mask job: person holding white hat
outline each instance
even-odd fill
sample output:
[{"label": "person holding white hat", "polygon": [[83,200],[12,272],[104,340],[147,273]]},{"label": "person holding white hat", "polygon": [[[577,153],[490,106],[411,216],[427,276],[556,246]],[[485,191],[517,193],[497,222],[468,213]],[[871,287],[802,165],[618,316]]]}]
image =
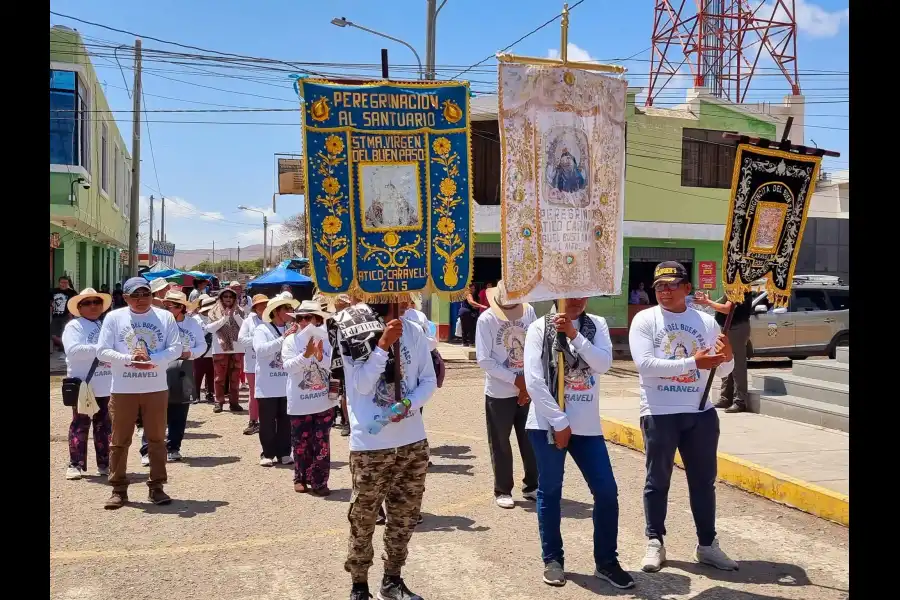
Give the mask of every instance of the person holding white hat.
[{"label": "person holding white hat", "polygon": [[262,449],[259,466],[270,467],[279,462],[290,465],[293,461],[290,445],[290,422],[287,415],[287,373],[283,367],[282,351],[285,338],[297,330],[296,324],[291,324],[292,319],[291,311],[300,305],[289,293],[282,292],[267,302],[262,315],[263,323],[253,331],[253,348],[256,353],[255,382],[255,395],[258,403],[260,427],[259,434]]},{"label": "person holding white hat", "polygon": [[294,454],[294,490],[301,493],[308,491],[317,496],[326,496],[330,494],[328,483],[330,468],[330,431],[334,418],[334,404],[329,397],[329,385],[332,349],[324,323],[331,316],[316,300],[303,301],[293,315],[299,331],[285,339],[282,352],[284,367],[288,374],[287,387],[287,411],[291,426],[291,442]]},{"label": "person holding white hat", "polygon": [[209,322],[208,313],[216,304],[216,299],[204,294],[199,294],[195,303],[196,309],[192,317],[201,327],[204,332],[204,337],[208,348],[198,357],[193,359],[194,379],[194,403],[201,403],[201,385],[205,379],[205,401],[210,404],[214,403],[214,367],[211,354],[212,348],[212,334],[208,332],[206,328]]},{"label": "person holding white hat", "polygon": [[261,316],[269,299],[265,294],[255,294],[252,299],[249,306],[249,313],[241,326],[238,337],[241,344],[244,349],[244,371],[248,380],[250,400],[249,405],[249,423],[243,431],[244,435],[253,435],[259,433],[259,417],[258,402],[256,398],[255,383],[256,354],[253,348],[253,334],[256,328],[264,322]]},{"label": "person holding white hat", "polygon": [[111,311],[104,320],[99,337],[98,359],[112,364],[112,382],[109,408],[112,421],[112,442],[110,448],[110,471],[109,482],[114,490],[105,505],[105,509],[119,509],[128,502],[127,452],[132,442],[136,418],[140,409],[149,446],[150,470],[148,481],[149,499],[153,504],[168,504],[172,500],[162,489],[167,480],[165,435],[168,398],[167,366],[182,354],[182,338],[176,322],[169,312],[153,307],[149,283],[143,278],[135,277],[126,281],[123,290],[129,307]]},{"label": "person holding white hat", "polygon": [[243,314],[237,304],[237,288],[230,286],[222,290],[217,297],[217,302],[209,312],[209,323],[205,330],[213,334],[213,354],[215,398],[214,413],[222,413],[227,385],[228,391],[229,405],[231,412],[242,412],[243,408],[239,403],[239,386],[240,374],[243,361],[243,349],[237,337],[244,319]]},{"label": "person holding white hat", "polygon": [[[194,309],[194,305],[188,301],[184,293],[180,291],[170,290],[163,299],[164,308],[172,314],[181,333],[183,350],[179,360],[173,362],[168,366],[167,377],[169,384],[169,401],[167,411],[167,437],[166,442],[168,462],[180,461],[182,457],[180,451],[184,436],[193,388],[193,383],[189,381],[191,391],[186,395],[181,379],[184,373],[193,374],[192,359],[204,354],[208,347],[203,329],[197,321],[191,318],[187,318],[187,314]],[[148,445],[144,437],[140,451],[143,465],[149,466]]]},{"label": "person holding white hat", "polygon": [[171,288],[171,284],[163,278],[161,277],[152,280],[150,283],[150,290],[153,297],[152,304],[158,308],[164,308],[163,303],[163,299],[167,293]]},{"label": "person holding white hat", "polygon": [[73,416],[68,435],[70,462],[66,474],[66,479],[79,480],[87,471],[88,431],[93,424],[93,435],[98,475],[105,476],[109,471],[109,447],[111,424],[108,409],[112,373],[109,364],[98,360],[98,340],[101,327],[101,315],[110,307],[112,300],[110,295],[96,292],[93,288],[87,288],[67,301],[67,309],[74,316],[66,325],[62,333],[61,340],[64,348],[67,368],[67,378],[77,378],[82,381],[81,385],[89,385],[100,409],[91,416],[78,413],[77,405],[72,407]]},{"label": "person holding white hat", "polygon": [[526,332],[530,324],[537,319],[532,305],[508,303],[504,281],[500,280],[495,287],[488,288],[485,295],[489,308],[479,316],[476,326],[476,361],[485,372],[484,394],[488,439],[494,476],[495,503],[500,507],[510,509],[515,505],[511,494],[513,486],[513,458],[509,437],[514,428],[525,472],[522,493],[523,498],[533,501],[537,498],[538,476],[537,463],[526,430],[530,399],[526,390],[524,374],[524,349]]}]

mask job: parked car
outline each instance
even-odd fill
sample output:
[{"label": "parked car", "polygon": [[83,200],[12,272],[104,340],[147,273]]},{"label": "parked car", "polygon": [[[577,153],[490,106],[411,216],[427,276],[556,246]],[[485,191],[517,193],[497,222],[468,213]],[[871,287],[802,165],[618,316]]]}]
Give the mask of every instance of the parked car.
[{"label": "parked car", "polygon": [[768,300],[766,292],[762,292],[753,299],[754,311],[750,318],[751,332],[748,352],[749,356],[783,356],[799,359],[815,355],[834,357],[836,347],[849,345],[849,287],[834,276],[795,276],[788,308],[773,308]]}]

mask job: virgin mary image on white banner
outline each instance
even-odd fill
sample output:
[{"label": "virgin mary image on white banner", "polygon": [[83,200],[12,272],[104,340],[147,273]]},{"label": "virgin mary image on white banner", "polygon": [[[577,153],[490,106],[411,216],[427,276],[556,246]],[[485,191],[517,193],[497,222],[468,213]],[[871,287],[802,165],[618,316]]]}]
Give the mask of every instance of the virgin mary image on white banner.
[{"label": "virgin mary image on white banner", "polygon": [[501,63],[499,103],[501,151],[501,229],[503,276],[510,298],[521,302],[620,294],[623,271],[622,228],[624,215],[625,97],[627,84],[624,80],[564,66],[533,66]]}]

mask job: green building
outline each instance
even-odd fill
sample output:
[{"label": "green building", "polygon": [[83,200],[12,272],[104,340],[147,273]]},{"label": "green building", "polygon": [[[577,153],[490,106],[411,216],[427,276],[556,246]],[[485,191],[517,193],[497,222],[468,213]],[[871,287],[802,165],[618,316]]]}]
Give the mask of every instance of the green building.
[{"label": "green building", "polygon": [[[622,295],[591,300],[589,309],[606,318],[614,338],[625,336],[632,317],[641,307],[629,304],[629,292],[643,282],[653,302],[652,271],[656,264],[665,260],[679,260],[690,270],[695,288],[701,285],[701,264],[708,273],[702,279],[713,296],[722,292],[721,275],[722,245],[732,177],[735,145],[722,138],[722,132],[733,132],[772,139],[781,133],[787,115],[795,116],[791,138],[803,139],[803,98],[797,95],[786,98],[784,105],[737,105],[708,95],[702,89],[688,90],[685,104],[671,108],[643,107],[634,100],[640,89],[630,88],[627,95],[626,167]],[[474,282],[485,283],[500,279],[500,154],[496,96],[473,98],[472,146],[474,174],[475,220]],[[447,302],[433,295],[430,304],[431,318],[438,323],[441,339],[447,339],[456,313]],[[542,304],[535,307],[540,315],[550,308]]]},{"label": "green building", "polygon": [[66,27],[55,26],[50,29],[50,283],[53,287],[60,276],[69,275],[76,289],[109,285],[111,289],[122,276],[121,252],[127,250],[131,184],[131,160],[79,32]]}]

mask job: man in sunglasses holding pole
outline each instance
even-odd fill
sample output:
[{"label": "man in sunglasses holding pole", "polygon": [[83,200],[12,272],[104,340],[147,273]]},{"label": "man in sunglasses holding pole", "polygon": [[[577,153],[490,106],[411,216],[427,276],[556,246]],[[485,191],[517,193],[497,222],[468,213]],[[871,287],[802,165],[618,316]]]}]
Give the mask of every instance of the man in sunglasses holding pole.
[{"label": "man in sunglasses holding pole", "polygon": [[648,543],[641,569],[646,572],[658,572],[667,558],[663,542],[670,484],[676,449],[680,454],[685,470],[698,541],[694,556],[695,561],[724,570],[736,570],[739,566],[720,549],[715,530],[715,482],[717,475],[717,447],[719,436],[719,421],[712,404],[708,401],[701,404],[711,369],[716,368],[720,376],[726,376],[735,368],[731,345],[712,316],[688,307],[685,301],[692,291],[685,266],[668,260],[655,268],[653,287],[659,306],[639,312],[631,324],[629,335],[630,352],[639,372],[641,389],[640,422],[645,447],[647,473],[643,497]]},{"label": "man in sunglasses holding pole", "polygon": [[110,447],[110,473],[108,481],[113,488],[112,495],[105,505],[106,509],[119,509],[128,502],[127,455],[133,438],[135,423],[139,410],[142,416],[150,460],[149,487],[149,501],[155,504],[168,504],[172,499],[162,490],[167,478],[166,468],[167,452],[165,439],[168,399],[167,366],[182,354],[182,338],[176,322],[168,311],[153,306],[149,282],[140,276],[125,281],[123,293],[128,306],[109,313],[102,325],[98,343],[98,359],[112,364],[112,379],[109,411],[112,423],[112,441]]}]

